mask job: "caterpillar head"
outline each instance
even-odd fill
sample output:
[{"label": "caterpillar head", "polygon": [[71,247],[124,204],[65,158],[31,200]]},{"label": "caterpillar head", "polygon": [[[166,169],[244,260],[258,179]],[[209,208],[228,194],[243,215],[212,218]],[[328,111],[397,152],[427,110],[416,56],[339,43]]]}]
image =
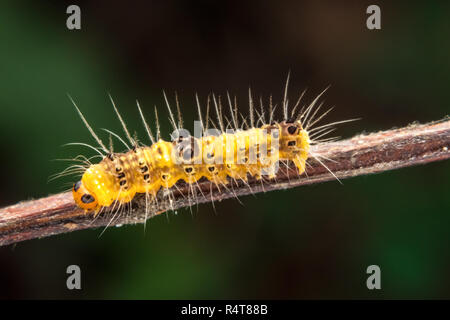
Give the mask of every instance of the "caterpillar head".
[{"label": "caterpillar head", "polygon": [[74,199],[77,205],[86,211],[94,210],[98,212],[102,206],[109,206],[117,196],[117,193],[114,188],[118,188],[117,178],[115,173],[111,173],[111,170],[108,170],[108,164],[103,161],[99,164],[91,165],[84,173],[81,180],[74,185],[72,191]]},{"label": "caterpillar head", "polygon": [[97,210],[99,205],[95,195],[91,194],[84,185],[81,180],[77,182],[76,182],[73,187],[72,189],[73,197],[75,201],[78,206],[86,211]]}]

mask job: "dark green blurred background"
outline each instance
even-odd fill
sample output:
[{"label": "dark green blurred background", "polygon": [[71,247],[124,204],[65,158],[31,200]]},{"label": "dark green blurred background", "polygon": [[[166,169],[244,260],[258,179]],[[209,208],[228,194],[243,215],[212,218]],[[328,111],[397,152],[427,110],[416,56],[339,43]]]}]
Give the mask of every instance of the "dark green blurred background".
[{"label": "dark green blurred background", "polygon": [[[0,13],[0,88],[1,206],[62,191],[76,177],[47,183],[49,175],[64,169],[67,164],[50,160],[94,153],[82,147],[60,147],[67,142],[93,142],[66,95],[70,92],[95,129],[107,128],[121,132],[106,93],[112,93],[130,128],[144,138],[134,99],[139,100],[148,118],[153,119],[152,107],[158,105],[166,140],[170,129],[161,91],[179,94],[188,129],[195,118],[194,92],[204,98],[211,91],[224,95],[227,89],[237,96],[243,110],[247,107],[247,91],[250,84],[254,93],[280,101],[287,72],[291,70],[291,100],[308,86],[307,100],[311,100],[327,86],[332,84],[325,97],[326,105],[336,107],[328,121],[362,117],[361,121],[341,126],[337,133],[343,136],[440,119],[449,113],[450,90],[450,4],[442,1],[395,2],[333,1],[241,2],[189,1],[146,1],[148,2],[3,1]],[[443,162],[346,180],[343,186],[335,182],[241,198],[244,207],[234,199],[215,204],[216,214],[210,205],[160,216],[149,221],[145,233],[142,225],[111,228],[100,237],[101,229],[72,233],[0,248],[0,298],[402,298],[450,298],[450,204],[449,193],[450,163]],[[366,27],[366,9],[369,4],[380,4],[382,12],[382,31],[369,31]],[[66,27],[66,7],[73,2],[81,6],[82,30],[70,32]],[[78,264],[82,270],[82,291],[66,290],[66,266]],[[366,267],[372,264],[380,265],[383,289],[375,292],[366,288]]]}]

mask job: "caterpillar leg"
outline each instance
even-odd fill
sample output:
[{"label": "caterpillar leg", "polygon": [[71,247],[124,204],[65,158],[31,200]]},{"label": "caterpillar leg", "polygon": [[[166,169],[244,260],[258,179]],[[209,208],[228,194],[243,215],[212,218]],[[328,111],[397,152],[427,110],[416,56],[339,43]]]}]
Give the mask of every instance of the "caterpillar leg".
[{"label": "caterpillar leg", "polygon": [[306,159],[305,159],[299,157],[292,159],[292,160],[297,168],[298,170],[298,174],[300,175],[305,172],[306,163]]},{"label": "caterpillar leg", "polygon": [[276,173],[278,169],[278,164],[272,164],[272,165],[265,167],[264,166],[261,170],[261,175],[265,176],[269,179],[273,179],[276,177]]},{"label": "caterpillar leg", "polygon": [[[94,211],[94,219],[100,212],[100,208],[95,210]],[[85,213],[86,215],[86,212]]]}]

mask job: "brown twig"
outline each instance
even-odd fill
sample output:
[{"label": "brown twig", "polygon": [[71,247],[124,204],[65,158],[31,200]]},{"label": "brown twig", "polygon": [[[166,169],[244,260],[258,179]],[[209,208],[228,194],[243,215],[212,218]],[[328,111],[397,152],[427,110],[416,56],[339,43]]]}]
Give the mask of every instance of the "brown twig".
[{"label": "brown twig", "polygon": [[[447,118],[439,121],[422,125],[415,124],[404,128],[379,132],[367,135],[359,135],[347,140],[318,145],[311,150],[314,154],[324,156],[332,161],[325,161],[330,170],[340,179],[379,172],[441,160],[450,158],[450,120]],[[132,204],[132,213],[117,217],[111,222],[112,214],[107,211],[95,220],[91,214],[85,215],[83,211],[76,207],[70,193],[62,193],[44,198],[20,203],[0,210],[0,245],[5,245],[29,239],[40,238],[52,235],[101,226],[137,223],[142,223],[145,219],[145,195],[136,196]],[[158,195],[158,204],[152,204],[148,218],[169,210],[174,210],[198,203],[215,201],[258,192],[290,188],[297,186],[322,182],[336,179],[319,162],[311,160],[307,170],[307,175],[298,176],[294,167],[289,164],[286,170],[280,169],[275,180],[262,182],[250,179],[247,185],[241,182],[235,183],[227,189],[221,187],[219,191],[216,186],[208,181],[200,181],[195,198],[186,184],[180,182],[174,190],[172,202],[161,191]]]}]

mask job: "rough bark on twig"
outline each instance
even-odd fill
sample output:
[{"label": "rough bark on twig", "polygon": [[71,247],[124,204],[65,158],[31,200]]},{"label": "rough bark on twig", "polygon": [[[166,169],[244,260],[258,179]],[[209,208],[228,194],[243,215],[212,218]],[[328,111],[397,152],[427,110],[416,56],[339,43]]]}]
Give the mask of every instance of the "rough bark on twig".
[{"label": "rough bark on twig", "polygon": [[[332,160],[324,162],[339,179],[379,172],[441,160],[450,158],[450,121],[448,117],[443,120],[422,125],[415,124],[404,128],[356,136],[350,139],[314,146],[312,150],[315,154],[324,156]],[[111,214],[107,211],[94,220],[92,215],[87,215],[74,204],[71,193],[63,193],[40,199],[23,202],[0,210],[0,245],[5,245],[25,240],[90,228],[105,226],[111,221]],[[173,191],[174,200],[170,202],[160,191],[158,205],[151,205],[151,213],[148,218],[169,210],[176,209],[199,203],[214,201],[260,192],[291,188],[297,186],[322,182],[335,179],[319,162],[311,160],[307,170],[307,175],[298,176],[294,166],[289,166],[286,170],[280,169],[275,180],[262,182],[249,179],[250,187],[241,182],[226,189],[222,187],[218,190],[215,185],[207,181],[199,181],[199,187],[202,192],[198,191],[194,201],[192,195],[188,200],[189,188],[185,183],[180,183]],[[137,195],[132,204],[132,213],[115,218],[110,225],[140,223],[145,221],[145,196]]]}]

